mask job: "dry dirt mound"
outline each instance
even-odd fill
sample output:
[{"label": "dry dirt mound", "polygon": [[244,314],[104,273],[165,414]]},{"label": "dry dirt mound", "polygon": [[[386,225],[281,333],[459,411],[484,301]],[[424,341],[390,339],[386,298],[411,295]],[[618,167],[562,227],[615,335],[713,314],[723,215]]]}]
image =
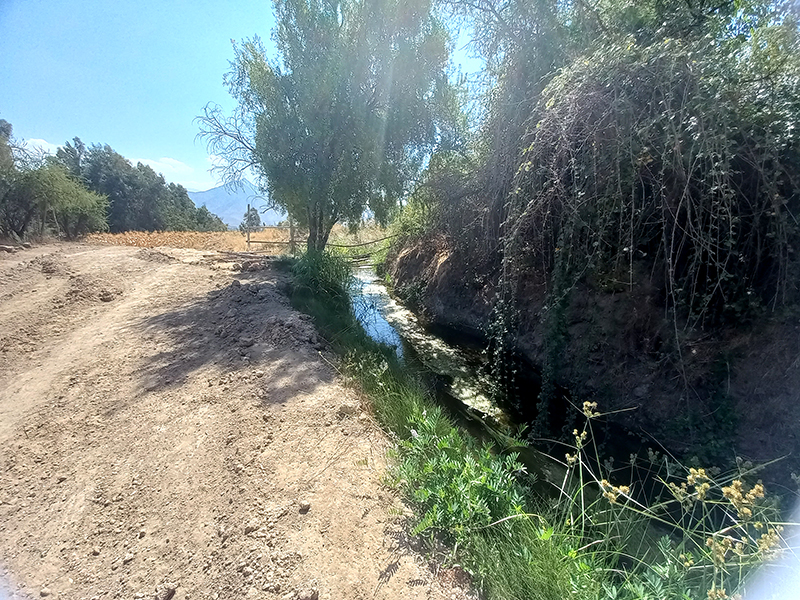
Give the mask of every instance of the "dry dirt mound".
[{"label": "dry dirt mound", "polygon": [[406,511],[393,492],[381,486],[386,440],[365,413],[354,393],[340,384],[324,356],[324,345],[308,319],[292,310],[284,296],[284,276],[268,267],[235,274],[227,257],[186,250],[147,252],[125,247],[95,247],[76,244],[21,251],[0,262],[0,574],[0,598],[122,599],[338,598],[466,598],[453,573],[435,575],[409,547],[398,516]]}]

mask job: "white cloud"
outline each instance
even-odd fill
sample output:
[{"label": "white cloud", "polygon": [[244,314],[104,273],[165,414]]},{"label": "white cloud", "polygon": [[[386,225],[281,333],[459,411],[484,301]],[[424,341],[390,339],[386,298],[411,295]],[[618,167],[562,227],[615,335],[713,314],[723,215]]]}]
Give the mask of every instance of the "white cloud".
[{"label": "white cloud", "polygon": [[43,139],[27,139],[24,143],[29,150],[43,152],[47,154],[54,154],[60,145],[51,143]]},{"label": "white cloud", "polygon": [[151,167],[155,171],[162,174],[167,181],[181,185],[190,191],[200,191],[212,188],[219,185],[211,174],[206,170],[199,170],[179,160],[169,157],[163,157],[158,159],[135,158],[130,161],[134,164],[141,163]]}]

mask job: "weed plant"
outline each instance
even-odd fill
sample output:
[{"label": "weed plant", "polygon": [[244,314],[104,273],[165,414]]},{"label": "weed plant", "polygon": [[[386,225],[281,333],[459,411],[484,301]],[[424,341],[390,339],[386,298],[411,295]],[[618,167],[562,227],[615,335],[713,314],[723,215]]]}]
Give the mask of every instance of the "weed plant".
[{"label": "weed plant", "polygon": [[[330,254],[305,255],[294,265],[294,304],[313,315],[321,332],[342,356],[341,372],[367,395],[378,421],[396,441],[388,483],[398,487],[415,510],[411,526],[442,563],[464,567],[486,598],[495,599],[723,600],[743,591],[747,576],[754,566],[777,555],[784,545],[776,505],[768,499],[762,483],[748,483],[754,472],[743,465],[742,472],[724,477],[712,469],[684,467],[652,451],[643,468],[662,491],[644,493],[643,484],[617,485],[610,482],[622,474],[600,458],[591,434],[593,421],[601,417],[593,403],[584,403],[585,427],[574,432],[576,442],[565,457],[565,479],[553,484],[554,496],[546,499],[531,493],[532,480],[516,453],[504,453],[463,433],[438,407],[415,375],[397,363],[395,352],[369,339],[346,302],[350,274],[341,258]],[[637,471],[632,458],[627,480]]]},{"label": "weed plant", "polygon": [[[576,552],[591,555],[592,563],[603,566],[602,597],[610,599],[699,599],[720,600],[739,597],[745,592],[748,577],[755,567],[780,555],[786,548],[777,500],[767,497],[763,484],[753,480],[759,469],[741,461],[736,473],[722,474],[715,468],[686,467],[659,453],[648,450],[648,458],[642,461],[632,454],[628,467],[614,470],[608,461],[602,461],[593,442],[592,423],[601,416],[595,403],[584,402],[583,413],[586,418],[584,428],[574,431],[575,446],[565,457],[567,472],[559,488],[554,520],[564,525],[559,533],[580,547]],[[622,472],[628,481],[636,480],[637,484],[617,485],[609,481]],[[647,481],[654,482],[655,489],[644,490]]]}]

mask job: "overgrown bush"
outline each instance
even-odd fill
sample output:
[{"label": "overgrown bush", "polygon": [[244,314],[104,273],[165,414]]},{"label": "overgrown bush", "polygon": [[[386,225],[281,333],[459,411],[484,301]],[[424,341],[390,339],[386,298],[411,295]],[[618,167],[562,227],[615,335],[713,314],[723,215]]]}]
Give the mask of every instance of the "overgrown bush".
[{"label": "overgrown bush", "polygon": [[62,233],[70,240],[89,232],[107,230],[106,219],[107,201],[105,197],[88,190],[68,176],[66,172],[58,166],[48,165],[26,170],[8,172],[6,191],[0,200],[0,229],[4,234],[21,239],[30,233],[42,234],[48,231]]},{"label": "overgrown bush", "polygon": [[637,286],[635,264],[644,264],[657,283],[664,288],[667,302],[693,325],[716,324],[726,319],[738,319],[765,305],[773,308],[798,300],[797,276],[800,266],[795,252],[800,232],[795,216],[800,212],[797,173],[800,166],[800,135],[792,124],[800,117],[800,68],[796,27],[789,22],[759,29],[745,42],[737,38],[719,42],[708,36],[695,41],[665,39],[644,47],[630,39],[602,49],[571,65],[546,88],[536,110],[506,213],[505,258],[518,269],[530,264],[566,275],[565,287],[584,277],[611,277]]}]

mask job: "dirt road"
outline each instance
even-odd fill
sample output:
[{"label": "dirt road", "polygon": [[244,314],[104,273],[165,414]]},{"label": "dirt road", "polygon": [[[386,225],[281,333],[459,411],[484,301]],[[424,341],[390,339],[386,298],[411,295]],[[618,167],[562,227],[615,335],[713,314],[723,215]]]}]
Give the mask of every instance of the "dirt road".
[{"label": "dirt road", "polygon": [[450,571],[434,576],[407,544],[399,518],[405,510],[392,491],[382,486],[386,440],[363,411],[355,394],[340,383],[309,320],[291,309],[284,293],[285,277],[266,263],[241,272],[224,255],[192,250],[158,250],[73,244],[40,247],[0,256],[0,596],[1,600],[48,597],[64,599],[285,599],[466,598]]}]

